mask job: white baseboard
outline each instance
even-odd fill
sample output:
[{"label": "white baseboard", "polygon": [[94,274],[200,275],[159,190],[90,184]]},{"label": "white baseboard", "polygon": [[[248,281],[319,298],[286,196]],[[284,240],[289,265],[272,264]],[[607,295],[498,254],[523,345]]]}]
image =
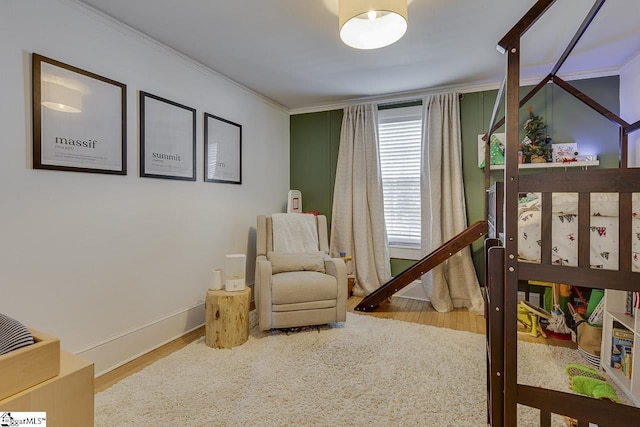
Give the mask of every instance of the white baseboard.
[{"label": "white baseboard", "polygon": [[200,303],[171,314],[165,317],[90,346],[73,353],[94,362],[96,377],[104,374],[187,333],[200,327],[205,324],[205,303]]}]

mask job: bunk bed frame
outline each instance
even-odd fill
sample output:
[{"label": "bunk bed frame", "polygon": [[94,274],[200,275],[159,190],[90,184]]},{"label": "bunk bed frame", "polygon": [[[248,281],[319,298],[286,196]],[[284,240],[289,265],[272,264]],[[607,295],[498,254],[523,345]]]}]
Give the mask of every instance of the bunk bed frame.
[{"label": "bunk bed frame", "polygon": [[[517,404],[540,409],[540,426],[551,426],[551,413],[567,416],[578,420],[578,426],[588,426],[590,422],[602,426],[640,425],[640,409],[607,401],[517,383],[517,327],[516,316],[519,279],[566,283],[582,287],[640,291],[640,273],[632,272],[632,193],[640,191],[640,169],[628,169],[628,135],[640,128],[640,121],[631,125],[556,75],[606,0],[597,0],[552,71],[523,99],[519,100],[520,78],[520,40],[527,31],[553,4],[556,0],[538,0],[531,8],[498,43],[498,50],[506,55],[507,71],[495,104],[485,141],[502,125],[506,125],[506,138],[504,182],[490,188],[490,167],[485,168],[485,183],[488,190],[487,203],[488,237],[485,241],[485,316],[487,324],[487,421],[493,427],[517,425]],[[618,126],[620,142],[619,168],[527,175],[519,175],[518,164],[519,124],[519,110],[541,89],[551,81]],[[590,258],[589,224],[590,194],[600,192],[619,194],[619,271],[591,269],[589,264]],[[578,267],[552,265],[551,222],[552,195],[555,191],[578,193]],[[518,262],[518,194],[529,192],[542,193],[541,260],[539,264]],[[505,95],[505,118],[495,121]],[[490,165],[488,148],[485,155],[485,164]]]}]

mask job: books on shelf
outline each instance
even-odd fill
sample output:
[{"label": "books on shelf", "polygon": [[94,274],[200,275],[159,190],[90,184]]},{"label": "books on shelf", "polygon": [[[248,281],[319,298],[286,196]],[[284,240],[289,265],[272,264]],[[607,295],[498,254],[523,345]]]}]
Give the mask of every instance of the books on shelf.
[{"label": "books on shelf", "polygon": [[622,372],[627,378],[631,378],[631,370],[633,355],[634,336],[633,332],[625,328],[614,327],[612,331],[612,340],[611,367],[621,370]]},{"label": "books on shelf", "polygon": [[588,319],[588,322],[593,325],[602,325],[603,323],[604,311],[604,298],[600,300],[600,301],[596,306],[592,313],[591,314]]},{"label": "books on shelf", "polygon": [[630,316],[633,317],[634,315],[634,302],[635,292],[626,291],[625,308],[625,314]]},{"label": "books on shelf", "polygon": [[626,291],[625,306],[625,314],[634,317],[634,309],[640,309],[640,292],[634,292]]}]

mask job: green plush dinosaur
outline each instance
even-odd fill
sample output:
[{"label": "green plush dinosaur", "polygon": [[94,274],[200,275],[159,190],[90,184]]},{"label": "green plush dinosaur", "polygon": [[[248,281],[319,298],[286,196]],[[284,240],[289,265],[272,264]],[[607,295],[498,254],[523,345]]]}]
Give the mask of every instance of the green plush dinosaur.
[{"label": "green plush dinosaur", "polygon": [[588,377],[604,381],[605,377],[597,370],[591,367],[579,364],[570,364],[566,366],[565,371],[569,378],[573,377],[578,376]]},{"label": "green plush dinosaur", "polygon": [[570,388],[577,393],[599,399],[607,399],[616,403],[621,403],[614,389],[605,381],[595,378],[577,375],[577,376],[570,377]]}]

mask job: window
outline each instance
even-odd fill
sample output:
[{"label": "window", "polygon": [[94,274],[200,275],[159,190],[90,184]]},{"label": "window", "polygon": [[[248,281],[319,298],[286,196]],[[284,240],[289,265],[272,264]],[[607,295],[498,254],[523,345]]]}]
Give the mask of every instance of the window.
[{"label": "window", "polygon": [[422,105],[416,106],[387,109],[378,111],[379,142],[382,182],[383,180],[384,209],[389,246],[419,249],[421,240],[420,177],[422,120]]}]

